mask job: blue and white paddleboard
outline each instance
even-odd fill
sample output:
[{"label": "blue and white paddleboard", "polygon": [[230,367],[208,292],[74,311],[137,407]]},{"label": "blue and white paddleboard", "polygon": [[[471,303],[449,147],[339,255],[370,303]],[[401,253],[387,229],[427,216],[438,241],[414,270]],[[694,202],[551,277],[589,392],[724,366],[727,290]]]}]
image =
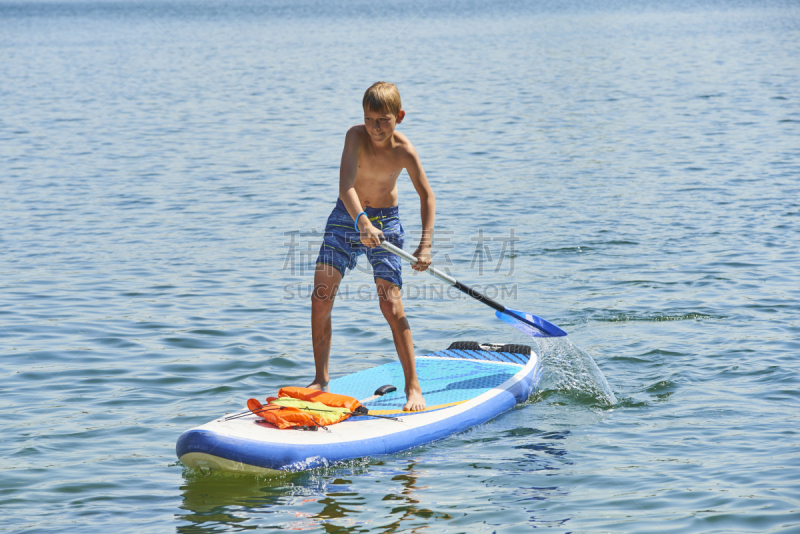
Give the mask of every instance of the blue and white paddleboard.
[{"label": "blue and white paddleboard", "polygon": [[[393,417],[397,420],[372,417],[353,417],[320,431],[281,430],[264,423],[256,414],[226,421],[223,417],[183,433],[177,442],[176,453],[183,465],[204,471],[223,471],[264,475],[309,469],[338,461],[396,453],[437,440],[485,422],[527,400],[539,383],[543,371],[539,358],[528,347],[517,345],[480,345],[470,342],[457,342],[448,349],[416,358],[417,373],[428,408],[421,412],[402,412],[406,400],[403,392],[404,376],[400,362],[394,362],[330,381],[330,392],[358,398],[374,415]],[[379,397],[374,395],[376,387],[394,384],[398,390]]]}]

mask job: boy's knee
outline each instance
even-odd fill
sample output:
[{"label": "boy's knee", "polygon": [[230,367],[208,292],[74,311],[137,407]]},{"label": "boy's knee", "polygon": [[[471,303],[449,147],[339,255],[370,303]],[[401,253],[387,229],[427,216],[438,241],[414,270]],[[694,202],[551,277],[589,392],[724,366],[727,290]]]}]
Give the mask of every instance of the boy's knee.
[{"label": "boy's knee", "polygon": [[379,296],[380,309],[385,316],[389,316],[394,317],[399,315],[402,313],[402,309],[401,301],[397,298],[393,297]]},{"label": "boy's knee", "polygon": [[338,288],[338,284],[319,283],[315,283],[311,296],[312,301],[316,300],[319,301],[333,301],[335,297]]},{"label": "boy's knee", "polygon": [[317,292],[316,287],[311,296],[311,300],[312,314],[314,315],[331,313],[334,302],[334,296],[321,291]]}]

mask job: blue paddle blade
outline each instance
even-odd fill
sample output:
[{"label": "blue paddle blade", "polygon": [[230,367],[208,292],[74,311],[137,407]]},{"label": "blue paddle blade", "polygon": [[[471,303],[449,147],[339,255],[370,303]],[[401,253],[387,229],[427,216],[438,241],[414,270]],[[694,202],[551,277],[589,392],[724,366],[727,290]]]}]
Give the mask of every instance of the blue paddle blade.
[{"label": "blue paddle blade", "polygon": [[559,337],[568,336],[565,331],[553,324],[537,316],[521,311],[514,310],[506,308],[505,312],[496,311],[496,316],[500,319],[516,328],[526,334],[532,337]]}]

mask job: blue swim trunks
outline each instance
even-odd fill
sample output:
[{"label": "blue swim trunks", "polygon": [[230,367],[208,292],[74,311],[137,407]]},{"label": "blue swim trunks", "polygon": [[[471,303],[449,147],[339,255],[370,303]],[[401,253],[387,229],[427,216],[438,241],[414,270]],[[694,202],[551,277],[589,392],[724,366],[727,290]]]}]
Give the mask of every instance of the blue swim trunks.
[{"label": "blue swim trunks", "polygon": [[[373,278],[386,280],[402,288],[401,263],[400,258],[380,247],[368,248],[361,243],[359,232],[355,230],[354,222],[341,199],[337,199],[336,205],[327,220],[323,243],[316,262],[333,266],[344,276],[346,270],[351,270],[356,267],[359,254],[366,254],[373,268]],[[364,208],[367,216],[374,226],[383,232],[387,241],[402,249],[404,242],[404,231],[399,218],[399,210],[396,206],[387,208]]]}]

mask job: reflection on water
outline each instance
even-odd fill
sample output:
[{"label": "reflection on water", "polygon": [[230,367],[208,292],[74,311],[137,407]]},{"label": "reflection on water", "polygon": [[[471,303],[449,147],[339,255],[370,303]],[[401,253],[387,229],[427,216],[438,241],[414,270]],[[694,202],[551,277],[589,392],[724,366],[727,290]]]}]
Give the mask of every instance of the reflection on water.
[{"label": "reflection on water", "polygon": [[[392,504],[388,517],[392,522],[381,526],[384,532],[394,532],[409,521],[432,518],[449,519],[447,514],[438,513],[421,505],[418,493],[428,488],[419,485],[415,462],[410,461],[398,469],[379,471],[392,483],[385,486],[376,480],[372,491],[367,492],[354,488],[365,481],[356,480],[369,472],[367,459],[340,466],[275,477],[256,477],[215,474],[207,477],[188,469],[184,469],[185,483],[182,487],[184,513],[175,517],[190,523],[176,528],[179,533],[217,532],[222,527],[252,528],[248,523],[297,530],[308,530],[320,526],[327,532],[339,532],[342,527],[350,528],[370,523],[373,519],[364,516],[364,506],[369,499]],[[373,490],[388,487],[389,493]],[[375,466],[386,466],[382,461],[376,461]]]},{"label": "reflection on water", "polygon": [[181,507],[184,512],[175,517],[190,524],[176,527],[179,533],[218,532],[221,526],[236,526],[249,521],[253,515],[267,513],[270,507],[277,505],[291,492],[291,480],[295,475],[270,479],[251,477],[215,475],[205,477],[195,471],[184,469],[185,483],[181,488],[183,499]]},{"label": "reflection on water", "polygon": [[[419,493],[429,488],[425,486],[418,486],[418,477],[414,472],[415,463],[409,462],[403,473],[395,475],[391,480],[401,485],[399,491],[384,496],[381,500],[392,501],[392,507],[390,519],[394,519],[391,523],[385,526],[387,532],[395,532],[402,527],[403,522],[413,521],[418,518],[428,520],[435,516],[439,519],[448,520],[452,518],[449,514],[438,513],[421,505]],[[411,530],[413,532],[429,527],[423,526]]]},{"label": "reflection on water", "polygon": [[[310,471],[274,477],[259,477],[219,474],[204,476],[195,471],[184,469],[182,513],[175,517],[186,524],[177,527],[178,533],[210,533],[228,529],[271,528],[303,531],[319,529],[330,533],[378,530],[382,532],[419,532],[429,529],[437,530],[440,521],[456,525],[470,523],[484,507],[486,487],[493,506],[506,507],[521,516],[519,520],[534,525],[555,524],[552,519],[544,520],[538,517],[538,504],[556,496],[564,496],[567,492],[552,485],[534,485],[534,481],[551,476],[569,462],[565,461],[567,450],[562,443],[571,436],[570,431],[547,431],[521,426],[503,429],[507,424],[514,424],[518,410],[489,424],[450,438],[413,456],[403,454],[374,459],[365,459]],[[435,486],[450,477],[457,480],[464,476],[477,479],[481,489],[460,490],[457,483],[443,492]],[[448,451],[454,448],[474,450],[474,462],[455,464]],[[510,477],[519,479],[519,485],[509,489],[503,481]],[[470,502],[470,492],[481,503],[476,506]],[[505,458],[498,462],[499,450],[504,450]]]}]

